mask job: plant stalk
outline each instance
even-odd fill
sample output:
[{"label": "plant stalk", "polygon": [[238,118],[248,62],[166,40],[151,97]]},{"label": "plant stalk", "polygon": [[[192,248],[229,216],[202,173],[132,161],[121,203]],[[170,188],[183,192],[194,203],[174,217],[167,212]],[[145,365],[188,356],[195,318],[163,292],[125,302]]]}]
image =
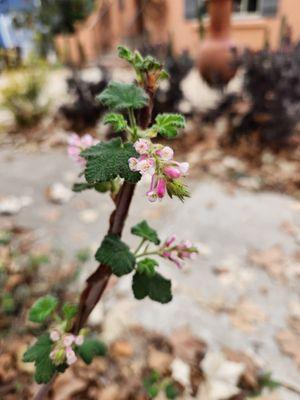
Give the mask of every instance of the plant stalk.
[{"label": "plant stalk", "polygon": [[[74,323],[72,332],[77,335],[81,328],[83,328],[89,316],[101,298],[107,286],[109,280],[112,274],[111,268],[103,264],[100,264],[94,273],[87,278],[85,287],[81,294],[79,304],[77,316]],[[116,199],[116,207],[110,216],[108,234],[115,234],[121,237],[125,222],[127,218],[131,202],[133,197],[136,184],[124,182]],[[145,130],[151,122],[151,118],[153,106],[153,91],[148,90],[147,85],[145,85],[145,89],[148,93],[149,97],[149,104],[141,110],[139,117],[140,127]],[[55,374],[50,382],[41,386],[34,398],[34,400],[44,400],[51,389],[55,381],[58,374]]]}]

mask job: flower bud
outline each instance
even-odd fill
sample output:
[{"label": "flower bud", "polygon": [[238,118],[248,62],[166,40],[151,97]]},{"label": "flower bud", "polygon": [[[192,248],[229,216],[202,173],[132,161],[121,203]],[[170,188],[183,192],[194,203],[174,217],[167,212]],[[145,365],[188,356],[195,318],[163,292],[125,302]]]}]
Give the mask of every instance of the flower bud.
[{"label": "flower bud", "polygon": [[181,173],[179,169],[175,167],[171,166],[168,166],[164,168],[164,172],[168,177],[172,179],[176,179],[180,177],[181,175]]},{"label": "flower bud", "polygon": [[161,178],[159,178],[157,186],[156,191],[158,198],[163,198],[165,196],[166,190],[166,183],[165,179]]},{"label": "flower bud", "polygon": [[67,347],[71,346],[74,342],[75,340],[75,336],[72,334],[68,334],[63,337],[63,344]]},{"label": "flower bud", "polygon": [[150,142],[148,140],[144,139],[140,139],[134,143],[134,147],[135,149],[140,155],[147,154],[150,148]]},{"label": "flower bud", "polygon": [[60,333],[57,329],[53,329],[50,333],[50,338],[53,342],[57,342],[60,338]]}]

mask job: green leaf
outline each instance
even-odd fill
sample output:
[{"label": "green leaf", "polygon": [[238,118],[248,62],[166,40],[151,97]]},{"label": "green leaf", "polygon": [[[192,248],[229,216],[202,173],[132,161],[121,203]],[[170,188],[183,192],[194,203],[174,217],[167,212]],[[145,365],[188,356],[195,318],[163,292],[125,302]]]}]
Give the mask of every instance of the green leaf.
[{"label": "green leaf", "polygon": [[77,314],[78,308],[76,305],[69,303],[65,303],[63,306],[63,310],[62,308],[64,318],[68,320],[70,320]]},{"label": "green leaf", "polygon": [[97,95],[97,100],[101,101],[104,105],[110,108],[119,110],[126,109],[138,109],[142,108],[148,104],[149,98],[145,91],[140,87],[133,84],[124,83],[112,81],[102,93],[98,97]]},{"label": "green leaf", "polygon": [[168,138],[172,138],[176,137],[177,134],[179,129],[181,129],[185,127],[185,121],[184,117],[180,114],[158,114],[155,120],[155,124],[153,127],[154,131],[155,130],[163,136],[164,136]]},{"label": "green leaf", "polygon": [[169,383],[165,388],[165,392],[167,399],[175,399],[179,396],[179,392],[177,388],[175,387],[173,383]]},{"label": "green leaf", "polygon": [[103,120],[104,124],[111,124],[115,132],[121,132],[125,130],[128,126],[127,122],[123,115],[121,114],[114,113],[110,113],[105,115]]},{"label": "green leaf", "polygon": [[186,186],[179,180],[174,180],[170,181],[167,181],[167,190],[168,194],[171,198],[174,196],[178,197],[181,201],[184,201],[185,198],[190,196],[189,192]]},{"label": "green leaf", "polygon": [[138,157],[138,155],[131,143],[127,143],[123,145],[120,137],[107,142],[100,143],[85,150],[80,155],[87,160],[85,172],[85,177],[88,183],[92,184],[111,181],[112,180],[119,176],[129,182],[136,183],[142,178],[139,172],[132,172],[129,167],[128,160],[132,157]]},{"label": "green leaf", "polygon": [[38,384],[44,383],[48,383],[51,379],[56,371],[56,367],[52,362],[49,356],[52,348],[52,342],[50,338],[48,333],[47,333],[40,336],[34,345],[28,348],[28,350],[24,353],[23,358],[23,362],[34,362],[36,368],[35,375],[35,379]]},{"label": "green leaf", "polygon": [[72,187],[72,191],[73,191],[77,193],[87,190],[95,188],[93,184],[85,183],[74,183]]},{"label": "green leaf", "polygon": [[133,277],[132,284],[132,288],[134,295],[137,300],[141,300],[148,296],[149,292],[149,285],[150,279],[149,281],[149,276],[143,273],[141,273],[137,271],[134,275]]},{"label": "green leaf", "polygon": [[160,71],[159,79],[162,80],[169,79],[169,73],[164,69],[162,69],[161,73]]},{"label": "green leaf", "polygon": [[130,273],[134,269],[136,261],[134,255],[130,251],[129,247],[116,235],[110,234],[105,237],[102,243],[95,256],[97,261],[111,267],[113,273],[117,276],[121,276]]},{"label": "green leaf", "polygon": [[120,45],[119,45],[117,49],[118,51],[118,56],[123,59],[131,63],[134,57],[134,55],[132,51],[128,48],[126,46]]},{"label": "green leaf", "polygon": [[54,297],[50,295],[47,295],[37,300],[32,306],[29,312],[29,320],[36,323],[42,323],[46,318],[52,314],[52,313],[56,308],[58,304],[58,300]]},{"label": "green leaf", "polygon": [[148,225],[147,221],[143,220],[143,221],[139,223],[131,228],[131,233],[144,239],[154,243],[154,244],[158,245],[160,244],[160,240],[158,237],[157,232]]},{"label": "green leaf", "polygon": [[151,276],[138,271],[134,274],[132,284],[132,288],[135,298],[139,300],[144,299],[147,295],[153,300],[159,302],[163,304],[170,302],[172,300],[171,285],[171,281],[165,278],[161,275],[157,273]]},{"label": "green leaf", "polygon": [[99,356],[104,356],[106,353],[106,347],[104,343],[96,339],[85,339],[84,343],[79,347],[78,347],[76,351],[77,353],[87,365],[92,363],[94,357]]},{"label": "green leaf", "polygon": [[149,276],[150,277],[154,276],[155,272],[155,267],[159,265],[157,261],[153,259],[149,258],[146,258],[137,263],[137,270],[141,273],[143,273]]},{"label": "green leaf", "polygon": [[161,275],[157,273],[151,278],[150,282],[149,291],[149,296],[152,300],[165,304],[171,301],[172,300],[171,285],[171,281],[165,278]]}]

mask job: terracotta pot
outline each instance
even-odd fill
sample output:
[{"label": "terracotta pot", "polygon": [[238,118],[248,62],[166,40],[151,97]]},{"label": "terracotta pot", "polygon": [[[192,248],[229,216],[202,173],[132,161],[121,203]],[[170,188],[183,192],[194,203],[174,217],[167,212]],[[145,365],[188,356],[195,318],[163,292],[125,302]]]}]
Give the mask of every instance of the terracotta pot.
[{"label": "terracotta pot", "polygon": [[232,0],[210,0],[208,8],[210,19],[208,38],[204,40],[201,46],[198,59],[198,68],[203,78],[210,86],[217,87],[221,87],[227,84],[234,76],[237,70],[237,66],[235,64],[235,58],[237,47],[230,35],[230,23],[232,8]]}]

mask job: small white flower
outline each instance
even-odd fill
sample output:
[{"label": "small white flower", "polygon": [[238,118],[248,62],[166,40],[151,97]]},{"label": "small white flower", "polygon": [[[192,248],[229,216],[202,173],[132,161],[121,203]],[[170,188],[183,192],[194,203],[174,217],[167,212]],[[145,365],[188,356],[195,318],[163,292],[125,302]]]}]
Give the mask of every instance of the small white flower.
[{"label": "small white flower", "polygon": [[78,335],[75,340],[75,344],[79,346],[81,346],[83,344],[84,340],[84,336],[82,335]]},{"label": "small white flower", "polygon": [[50,339],[54,342],[58,341],[60,338],[60,333],[57,329],[53,329],[50,333]]},{"label": "small white flower", "polygon": [[150,142],[148,140],[144,139],[139,139],[136,143],[135,141],[134,147],[135,149],[140,155],[147,154],[150,148]]},{"label": "small white flower", "polygon": [[147,173],[152,174],[154,173],[153,166],[154,168],[154,160],[150,158],[146,158],[139,161],[138,162],[137,167],[136,167],[139,172],[143,175]]},{"label": "small white flower", "polygon": [[173,158],[174,154],[174,153],[173,149],[168,146],[164,146],[159,152],[160,157],[164,160],[167,161],[171,160]]},{"label": "small white flower", "polygon": [[187,162],[182,162],[181,164],[180,162],[178,166],[180,171],[183,175],[186,175],[189,169],[189,163]]},{"label": "small white flower", "polygon": [[77,360],[76,354],[75,353],[71,347],[68,347],[66,350],[66,360],[68,365],[70,365],[74,364]]},{"label": "small white flower", "polygon": [[137,160],[135,157],[130,157],[128,161],[130,170],[133,171],[137,171],[138,158]]}]

